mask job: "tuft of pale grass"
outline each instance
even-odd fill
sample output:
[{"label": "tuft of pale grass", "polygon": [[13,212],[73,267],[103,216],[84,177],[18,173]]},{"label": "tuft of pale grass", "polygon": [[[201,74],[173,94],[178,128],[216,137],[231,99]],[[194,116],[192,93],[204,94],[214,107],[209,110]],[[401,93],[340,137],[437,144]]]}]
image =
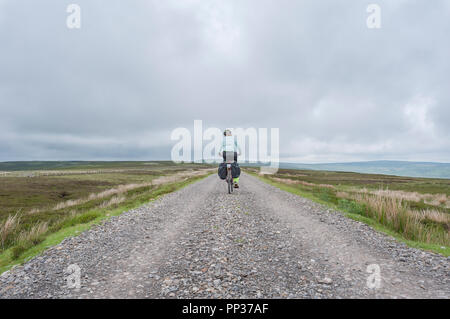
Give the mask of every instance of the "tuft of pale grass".
[{"label": "tuft of pale grass", "polygon": [[18,242],[30,242],[34,244],[36,244],[40,242],[42,237],[48,230],[48,223],[46,222],[39,222],[31,227],[29,230],[21,232],[18,237]]},{"label": "tuft of pale grass", "polygon": [[297,184],[301,183],[300,182],[299,180],[296,180],[285,178],[271,177],[271,179],[277,182],[279,182],[290,185]]},{"label": "tuft of pale grass", "polygon": [[41,210],[36,208],[31,209],[28,213],[29,215],[30,213],[30,215],[39,213]]},{"label": "tuft of pale grass", "polygon": [[0,241],[2,249],[4,248],[7,241],[11,240],[11,238],[14,234],[17,229],[18,229],[20,222],[20,218],[19,214],[14,214],[16,215],[9,215],[6,220],[2,223],[0,225]]},{"label": "tuft of pale grass", "polygon": [[450,208],[450,201],[449,197],[445,194],[437,194],[433,195],[425,194],[429,196],[424,196],[424,202],[430,205],[437,206],[445,206],[446,208]]},{"label": "tuft of pale grass", "polygon": [[133,184],[119,185],[120,186],[103,191],[99,193],[92,193],[86,198],[82,198],[73,200],[69,200],[64,202],[59,203],[55,206],[54,206],[52,210],[58,210],[78,205],[86,203],[90,201],[95,200],[101,199],[115,195],[122,194],[131,190],[138,188],[151,186],[153,183],[143,183],[137,184]]},{"label": "tuft of pale grass", "polygon": [[396,190],[383,189],[373,190],[369,190],[366,188],[356,189],[355,192],[375,195],[404,200],[413,202],[417,202],[424,201],[424,203],[434,206],[444,206],[448,209],[450,206],[450,198],[445,194],[423,194],[416,192],[412,192]]},{"label": "tuft of pale grass", "polygon": [[150,182],[142,183],[136,183],[120,185],[114,188],[109,189],[98,193],[94,193],[90,194],[87,198],[83,198],[74,200],[70,200],[57,204],[52,210],[58,210],[82,204],[89,202],[89,201],[101,199],[115,195],[119,195],[138,188],[146,187],[179,181],[185,179],[189,177],[205,175],[209,171],[212,169],[205,169],[197,171],[192,171],[180,172],[176,174],[166,176],[162,176],[155,179]]},{"label": "tuft of pale grass", "polygon": [[105,208],[111,206],[116,205],[126,200],[126,197],[121,195],[122,196],[115,196],[113,197],[109,200],[103,202],[99,207],[101,208]]},{"label": "tuft of pale grass", "polygon": [[429,223],[430,221],[435,225],[441,225],[445,231],[449,234],[450,234],[450,218],[449,214],[433,209],[425,209],[427,210],[422,210],[418,212],[414,212],[417,214],[417,219],[422,223]]},{"label": "tuft of pale grass", "polygon": [[16,240],[15,244],[12,248],[11,255],[13,259],[17,259],[21,255],[28,249],[38,244],[44,240],[44,235],[48,230],[48,222],[39,222],[31,227],[29,230],[25,230],[20,233]]},{"label": "tuft of pale grass", "polygon": [[81,199],[76,199],[74,200],[69,200],[62,202],[58,203],[53,209],[54,210],[58,210],[74,206],[87,202],[85,200]]},{"label": "tuft of pale grass", "polygon": [[341,191],[337,191],[336,193],[336,197],[341,198],[348,199],[350,196],[351,195],[347,192]]},{"label": "tuft of pale grass", "polygon": [[[379,193],[375,194],[365,193],[346,194],[350,198],[361,204],[366,205],[365,214],[384,225],[392,227],[396,231],[400,233],[407,239],[418,240],[428,243],[434,243],[450,245],[449,238],[449,234],[450,216],[435,209],[431,209],[416,211],[409,208],[401,198],[393,197],[385,197]],[[444,229],[444,232],[440,227],[441,225]]]},{"label": "tuft of pale grass", "polygon": [[271,179],[277,182],[279,182],[290,185],[299,184],[310,187],[320,187],[332,189],[335,189],[335,186],[327,184],[316,184],[304,181],[298,180],[294,180],[289,178],[285,178],[271,177]]},{"label": "tuft of pale grass", "polygon": [[[215,169],[209,169],[189,170],[170,175],[165,175],[154,179],[150,182],[142,183],[125,184],[97,193],[92,193],[87,197],[61,202],[50,208],[44,210],[50,210],[55,211],[79,205],[84,204],[90,201],[101,199],[115,195],[119,195],[138,188],[160,185],[171,182],[183,180],[189,177],[200,176],[204,175]],[[72,172],[68,171],[63,171],[59,172],[55,171],[48,171],[49,174],[63,175]],[[32,208],[27,214],[35,214],[43,211],[44,209]],[[106,171],[87,171],[82,173],[90,174],[99,173],[103,173]],[[110,170],[107,172],[114,172],[129,171],[128,170]],[[72,173],[79,173],[79,171],[75,171]]]}]

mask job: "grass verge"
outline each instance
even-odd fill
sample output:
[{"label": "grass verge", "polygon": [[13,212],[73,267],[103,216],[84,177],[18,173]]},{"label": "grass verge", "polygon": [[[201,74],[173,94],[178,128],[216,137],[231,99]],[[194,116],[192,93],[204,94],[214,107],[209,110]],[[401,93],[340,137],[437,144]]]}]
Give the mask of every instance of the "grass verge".
[{"label": "grass verge", "polygon": [[9,248],[0,253],[0,274],[10,269],[16,265],[22,264],[32,258],[38,255],[48,248],[57,245],[63,240],[68,237],[76,236],[95,225],[100,223],[105,220],[122,213],[141,206],[163,195],[180,189],[210,175],[205,173],[205,175],[190,177],[180,181],[160,185],[155,188],[149,188],[143,191],[132,190],[127,199],[117,205],[113,208],[93,208],[81,214],[77,214],[61,221],[61,223],[53,226],[52,232],[46,235],[40,234],[36,238],[31,238],[31,240],[20,242],[16,245]]}]

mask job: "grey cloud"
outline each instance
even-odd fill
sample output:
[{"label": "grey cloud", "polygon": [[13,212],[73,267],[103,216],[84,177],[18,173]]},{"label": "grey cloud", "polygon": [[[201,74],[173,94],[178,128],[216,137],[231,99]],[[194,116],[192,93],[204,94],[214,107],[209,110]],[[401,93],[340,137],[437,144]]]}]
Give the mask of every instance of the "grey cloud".
[{"label": "grey cloud", "polygon": [[18,0],[2,0],[0,8],[0,160],[25,159],[135,159],[170,158],[170,131],[179,126],[191,128],[195,119],[202,119],[205,127],[280,127],[281,158],[303,161],[320,161],[380,159],[398,159],[450,161],[450,118],[449,67],[450,43],[448,39],[450,7],[445,0],[377,1],[382,9],[382,27],[379,31],[366,29],[366,3],[357,0],[343,1],[205,1],[199,0],[181,1],[75,1],[82,7],[82,29],[69,31],[65,25],[67,3],[55,0],[32,1]]}]

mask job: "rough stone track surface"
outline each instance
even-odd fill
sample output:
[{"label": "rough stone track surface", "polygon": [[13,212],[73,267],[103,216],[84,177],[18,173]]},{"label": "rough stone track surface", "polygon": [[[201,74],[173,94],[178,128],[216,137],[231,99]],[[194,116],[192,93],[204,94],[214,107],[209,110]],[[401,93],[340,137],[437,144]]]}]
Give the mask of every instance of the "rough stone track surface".
[{"label": "rough stone track surface", "polygon": [[[230,195],[226,194],[226,184],[213,175],[139,208],[126,212],[74,237],[66,239],[60,244],[47,250],[43,254],[0,276],[0,297],[7,298],[286,298],[450,298],[450,259],[439,255],[411,248],[358,222],[349,219],[337,212],[306,199],[283,191],[243,173],[240,188]],[[81,271],[81,289],[67,288],[68,267],[71,263],[79,266]],[[381,282],[380,288],[370,289],[367,285],[368,276],[367,267],[374,264],[379,265]]]}]

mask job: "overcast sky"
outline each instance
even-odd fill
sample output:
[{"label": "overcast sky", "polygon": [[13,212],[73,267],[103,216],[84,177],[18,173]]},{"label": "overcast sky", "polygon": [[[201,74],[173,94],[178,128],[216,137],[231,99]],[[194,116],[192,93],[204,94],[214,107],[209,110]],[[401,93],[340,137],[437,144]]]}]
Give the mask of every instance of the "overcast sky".
[{"label": "overcast sky", "polygon": [[[170,140],[171,131],[179,126],[193,129],[194,120],[203,120],[203,127],[280,128],[280,160],[308,163],[389,159],[400,160],[450,162],[450,0],[371,1],[351,0],[221,0],[121,0],[0,0],[0,160],[133,160],[168,159],[174,142]],[[367,29],[367,5],[375,2],[381,6],[381,29]],[[66,8],[72,2],[81,6],[81,29],[68,29]]]}]

